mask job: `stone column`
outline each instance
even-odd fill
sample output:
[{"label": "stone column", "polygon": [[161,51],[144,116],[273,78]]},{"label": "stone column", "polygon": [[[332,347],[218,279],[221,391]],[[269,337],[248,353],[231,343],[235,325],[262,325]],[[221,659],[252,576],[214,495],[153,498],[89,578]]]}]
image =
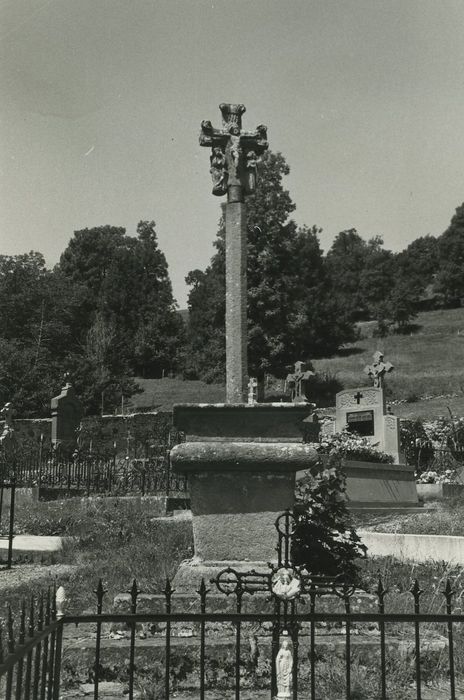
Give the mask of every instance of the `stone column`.
[{"label": "stone column", "polygon": [[246,275],[247,243],[246,211],[244,202],[227,202],[225,208],[226,234],[226,395],[228,403],[242,403],[245,399],[248,372],[247,367],[247,279]]}]

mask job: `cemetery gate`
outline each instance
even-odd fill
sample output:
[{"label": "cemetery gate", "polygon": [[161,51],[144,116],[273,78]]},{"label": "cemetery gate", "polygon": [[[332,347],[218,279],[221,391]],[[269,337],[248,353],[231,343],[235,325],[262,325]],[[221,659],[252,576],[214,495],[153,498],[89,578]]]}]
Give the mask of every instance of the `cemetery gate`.
[{"label": "cemetery gate", "polygon": [[[421,590],[416,580],[409,593],[411,600],[410,611],[389,613],[385,608],[386,591],[380,578],[372,596],[359,607],[360,592],[342,580],[317,576],[292,564],[291,541],[295,520],[288,511],[277,518],[278,541],[277,562],[266,570],[244,572],[228,567],[219,572],[208,584],[202,580],[188,604],[176,595],[168,579],[159,599],[163,606],[152,612],[134,580],[128,599],[128,612],[103,612],[105,591],[101,580],[96,588],[96,613],[65,614],[65,591],[61,588],[22,605],[16,620],[8,607],[3,643],[0,647],[0,696],[9,700],[59,700],[62,696],[74,699],[70,659],[78,657],[84,647],[82,627],[90,626],[86,655],[87,693],[96,700],[107,695],[108,674],[118,668],[121,697],[172,699],[188,687],[195,690],[187,696],[205,700],[214,689],[226,698],[248,698],[331,700],[360,698],[395,699],[463,698],[456,684],[462,677],[462,657],[456,650],[462,643],[463,613],[453,610],[453,589],[449,580],[442,589],[443,609],[437,613],[421,611]],[[401,656],[396,655],[390,639],[400,625],[408,631],[402,636],[404,668],[408,675],[402,682],[394,673]],[[434,690],[430,691],[430,631],[435,626],[443,643],[435,657]],[[365,628],[375,629],[361,666],[357,657],[356,643]],[[331,628],[338,630],[339,645],[327,644],[323,640]],[[107,658],[119,648],[116,662]],[[110,634],[119,639],[108,644]]]}]

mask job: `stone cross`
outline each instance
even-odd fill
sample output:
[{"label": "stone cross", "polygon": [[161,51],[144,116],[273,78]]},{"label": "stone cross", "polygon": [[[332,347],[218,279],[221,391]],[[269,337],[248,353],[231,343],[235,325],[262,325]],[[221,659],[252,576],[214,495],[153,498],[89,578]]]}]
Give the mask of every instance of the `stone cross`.
[{"label": "stone cross", "polygon": [[248,384],[248,404],[255,404],[256,402],[256,395],[258,384],[258,382],[256,378],[252,377],[250,377]]},{"label": "stone cross", "polygon": [[228,403],[242,403],[245,399],[247,375],[247,355],[246,274],[247,237],[246,211],[244,198],[255,190],[257,176],[256,171],[259,158],[268,147],[266,126],[261,125],[251,132],[242,130],[241,117],[246,110],[243,104],[221,103],[219,107],[222,114],[222,129],[213,128],[210,121],[201,122],[200,145],[211,148],[210,171],[213,183],[212,193],[217,196],[227,195],[227,202],[225,206],[226,250],[226,398]]},{"label": "stone cross", "polygon": [[374,387],[381,388],[383,387],[383,381],[385,374],[391,372],[395,367],[389,362],[384,363],[384,354],[380,351],[376,351],[373,356],[374,361],[372,365],[368,365],[364,368],[364,372],[369,376],[373,378]]},{"label": "stone cross", "polygon": [[306,394],[308,387],[309,379],[316,374],[309,369],[309,364],[298,361],[295,364],[294,373],[287,374],[286,385],[291,392],[291,399],[293,403],[307,403],[308,399]]}]

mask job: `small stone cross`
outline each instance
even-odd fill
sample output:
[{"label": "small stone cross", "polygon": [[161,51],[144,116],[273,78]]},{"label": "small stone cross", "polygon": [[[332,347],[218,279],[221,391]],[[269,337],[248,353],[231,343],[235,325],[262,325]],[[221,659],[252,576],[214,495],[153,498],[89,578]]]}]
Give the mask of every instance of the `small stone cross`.
[{"label": "small stone cross", "polygon": [[248,404],[251,405],[257,403],[256,398],[258,383],[256,378],[252,377],[250,377],[248,384]]},{"label": "small stone cross", "polygon": [[353,398],[355,398],[357,402],[358,406],[360,404],[360,400],[363,398],[363,394],[358,390],[357,394],[355,394]]},{"label": "small stone cross", "polygon": [[315,375],[313,371],[309,369],[310,365],[300,361],[296,361],[295,366],[294,373],[288,374],[286,380],[286,386],[291,392],[291,399],[293,403],[307,403],[308,401],[306,391],[307,393],[310,376],[311,377]]},{"label": "small stone cross", "polygon": [[368,365],[364,368],[364,372],[369,376],[373,378],[374,387],[381,388],[383,387],[383,381],[385,374],[391,372],[395,367],[389,362],[384,363],[384,354],[380,351],[376,351],[373,356],[374,361],[372,365]]}]

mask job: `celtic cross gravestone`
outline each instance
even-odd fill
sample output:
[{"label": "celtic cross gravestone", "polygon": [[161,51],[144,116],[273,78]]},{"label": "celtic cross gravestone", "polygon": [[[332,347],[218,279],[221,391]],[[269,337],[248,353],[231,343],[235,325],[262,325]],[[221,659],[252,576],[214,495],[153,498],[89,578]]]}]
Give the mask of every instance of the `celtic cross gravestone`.
[{"label": "celtic cross gravestone", "polygon": [[253,131],[249,132],[242,130],[242,116],[246,107],[242,104],[221,103],[220,107],[223,124],[222,129],[213,128],[210,121],[201,122],[200,146],[211,147],[210,168],[213,184],[212,193],[217,196],[227,195],[227,202],[225,206],[226,250],[226,395],[228,403],[242,403],[245,399],[247,378],[247,327],[246,298],[247,286],[246,279],[247,233],[245,196],[254,192],[256,184],[256,170],[259,157],[268,147],[266,126],[260,125]]}]

